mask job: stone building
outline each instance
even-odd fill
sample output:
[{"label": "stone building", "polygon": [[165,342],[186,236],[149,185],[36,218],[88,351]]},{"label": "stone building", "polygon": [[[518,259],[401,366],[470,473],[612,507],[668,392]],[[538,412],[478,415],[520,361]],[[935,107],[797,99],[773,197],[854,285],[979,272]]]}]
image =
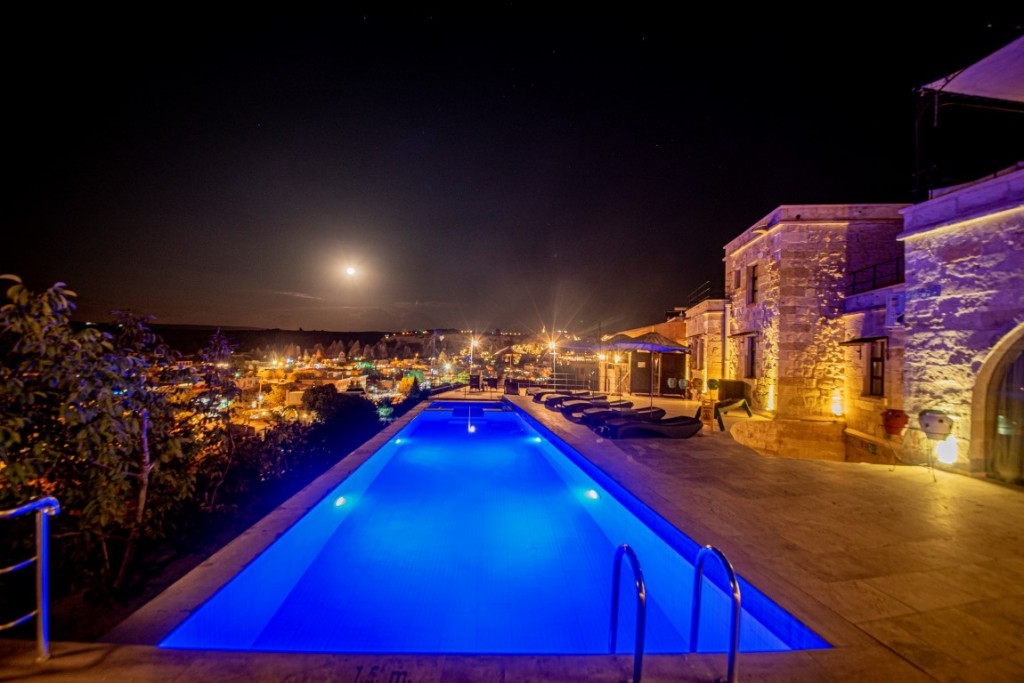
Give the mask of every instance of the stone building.
[{"label": "stone building", "polygon": [[920,462],[936,448],[917,427],[915,417],[923,410],[938,410],[954,418],[950,447],[935,454],[944,466],[1009,482],[1024,483],[1024,162],[1015,167],[972,183],[930,192],[930,199],[904,210],[904,231],[898,236],[905,249],[906,264],[904,382],[904,408],[912,418],[903,446],[908,458]]},{"label": "stone building", "polygon": [[726,337],[727,303],[724,299],[708,298],[685,310],[686,336],[686,343],[690,350],[690,377],[701,381],[702,389],[706,389],[707,379],[724,378],[723,370],[725,362],[725,346],[724,341]]},{"label": "stone building", "polygon": [[760,450],[795,457],[845,459],[843,408],[846,398],[844,300],[853,274],[899,257],[901,249],[895,238],[902,230],[901,205],[875,204],[867,205],[786,205],[778,207],[725,246],[727,336],[723,341],[726,352],[722,377],[744,381],[749,405],[774,419],[736,424],[733,437]]},{"label": "stone building", "polygon": [[[733,437],[765,453],[796,457],[862,461],[937,462],[939,466],[1016,483],[1024,481],[1024,164],[972,183],[933,191],[928,200],[914,205],[820,205],[780,206],[725,246],[726,299],[706,301],[685,311],[691,349],[724,349],[722,366],[715,365],[714,353],[703,352],[704,376],[743,380],[750,406],[769,419],[734,424]],[[929,440],[917,418],[925,410],[940,412],[953,422],[952,436],[945,440]],[[880,415],[891,408],[905,410],[911,421],[901,436],[886,435]]]}]

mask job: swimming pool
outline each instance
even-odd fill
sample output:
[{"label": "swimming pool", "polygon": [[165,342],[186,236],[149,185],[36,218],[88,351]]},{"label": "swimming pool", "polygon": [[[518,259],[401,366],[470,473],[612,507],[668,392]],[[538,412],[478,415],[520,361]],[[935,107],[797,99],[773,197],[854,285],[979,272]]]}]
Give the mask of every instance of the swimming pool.
[{"label": "swimming pool", "polygon": [[[264,651],[339,652],[606,654],[614,548],[628,542],[640,558],[648,588],[647,653],[687,652],[693,568],[689,562],[698,546],[594,467],[525,416],[502,404],[435,403],[411,422],[163,640],[160,647]],[[744,581],[744,611],[741,626],[741,651],[774,651],[828,647],[827,643]],[[729,606],[723,591],[706,588],[699,652],[726,650]],[[624,567],[619,651],[632,652],[632,576]]]}]

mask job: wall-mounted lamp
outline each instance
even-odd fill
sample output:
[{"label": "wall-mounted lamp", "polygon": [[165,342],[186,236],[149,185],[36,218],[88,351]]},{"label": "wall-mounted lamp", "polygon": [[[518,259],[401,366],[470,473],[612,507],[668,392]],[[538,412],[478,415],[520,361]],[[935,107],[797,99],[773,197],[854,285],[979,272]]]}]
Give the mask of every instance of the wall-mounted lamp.
[{"label": "wall-mounted lamp", "polygon": [[831,407],[831,412],[836,417],[840,417],[844,414],[842,394],[837,390],[832,394]]}]

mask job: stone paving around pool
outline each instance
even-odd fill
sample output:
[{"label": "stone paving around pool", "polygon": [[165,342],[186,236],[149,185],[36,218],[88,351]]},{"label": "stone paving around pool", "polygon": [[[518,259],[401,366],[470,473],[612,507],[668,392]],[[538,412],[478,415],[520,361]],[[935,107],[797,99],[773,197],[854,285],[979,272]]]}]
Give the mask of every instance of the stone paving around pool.
[{"label": "stone paving around pool", "polygon": [[[730,439],[728,427],[744,417],[727,417],[725,433],[706,429],[687,440],[641,439],[610,442],[523,397],[508,397],[696,541],[715,545],[726,553],[738,572],[833,645],[830,650],[740,655],[740,680],[773,681],[1018,681],[1024,679],[1024,547],[1021,536],[1024,491],[974,478],[915,467],[800,460],[762,456]],[[356,683],[416,683],[462,681],[628,681],[631,657],[437,656],[380,656],[166,651],[147,643],[146,625],[137,619],[133,629],[121,627],[117,643],[54,643],[54,659],[40,666],[33,663],[34,643],[0,639],[0,680],[65,681],[352,681]],[[203,565],[210,574],[228,574],[230,564],[258,551],[324,490],[377,447],[369,443]],[[712,680],[725,674],[725,655],[645,656],[644,681]],[[189,575],[157,599],[151,612],[175,612],[174,595],[197,590]],[[670,415],[693,414],[693,402],[654,398]],[[373,440],[386,439],[405,424],[404,418]],[[501,399],[482,391],[472,397]],[[462,391],[438,398],[462,399]]]}]

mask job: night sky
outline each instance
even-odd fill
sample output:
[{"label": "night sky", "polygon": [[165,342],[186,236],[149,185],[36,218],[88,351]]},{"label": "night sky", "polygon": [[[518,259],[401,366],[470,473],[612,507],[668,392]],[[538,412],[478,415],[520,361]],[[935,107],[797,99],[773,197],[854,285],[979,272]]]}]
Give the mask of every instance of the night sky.
[{"label": "night sky", "polygon": [[[370,12],[266,19],[197,15],[47,14],[10,18],[5,39],[7,180],[0,271],[19,274],[36,290],[62,280],[80,293],[80,319],[103,320],[112,308],[154,314],[157,322],[339,330],[455,327],[539,331],[541,327],[608,332],[659,320],[704,280],[722,281],[722,246],[780,203],[911,201],[915,102],[911,89],[976,61],[1022,33],[1020,18],[965,13],[910,22],[848,6],[849,17],[760,15],[731,11],[697,17],[643,15],[552,18],[515,7],[490,17],[388,17]],[[939,122],[950,148],[995,146],[1000,151],[978,163],[988,173],[1020,151],[1024,134],[1007,144],[1004,119],[980,127],[955,111]]]}]

